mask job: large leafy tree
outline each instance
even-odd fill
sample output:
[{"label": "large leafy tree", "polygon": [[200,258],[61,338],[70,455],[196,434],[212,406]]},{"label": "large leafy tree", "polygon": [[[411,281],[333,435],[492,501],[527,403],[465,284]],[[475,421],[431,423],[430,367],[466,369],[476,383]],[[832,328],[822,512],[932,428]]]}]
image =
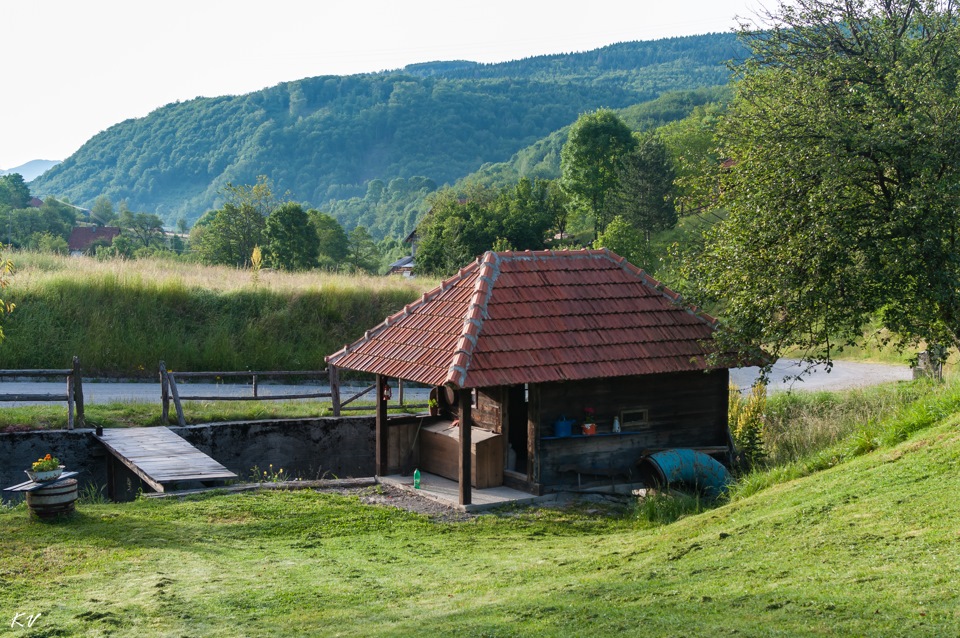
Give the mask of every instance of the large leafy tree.
[{"label": "large leafy tree", "polygon": [[742,342],[763,343],[776,355],[789,345],[805,348],[809,360],[829,361],[837,346],[858,342],[871,321],[878,320],[904,343],[922,342],[960,346],[960,253],[957,245],[960,217],[960,25],[952,2],[928,0],[793,0],[741,31],[753,54],[739,69],[735,99],[719,133],[722,150],[729,160],[720,189],[720,205],[730,213],[726,221],[715,226],[705,253],[696,262],[705,277],[704,292],[724,301],[725,336],[737,335]]},{"label": "large leafy tree", "polygon": [[420,241],[416,257],[416,272],[437,275],[451,274],[491,248],[523,250],[544,248],[547,233],[555,224],[563,198],[549,181],[522,178],[515,186],[498,189],[477,185],[468,185],[463,192],[445,188],[433,197],[431,212],[421,221],[417,229]]},{"label": "large leafy tree", "polygon": [[593,218],[595,236],[603,231],[609,219],[609,212],[605,205],[607,194],[619,183],[619,169],[623,156],[637,148],[637,142],[630,129],[611,109],[601,109],[594,112],[581,115],[571,128],[568,139],[561,150],[561,184],[577,205],[581,207]]},{"label": "large leafy tree", "polygon": [[221,193],[227,201],[221,209],[207,212],[195,225],[191,232],[191,245],[204,262],[217,264],[227,264],[243,267],[249,266],[254,247],[263,244],[267,217],[278,204],[271,181],[264,176],[259,176],[255,185],[236,185],[229,183]]},{"label": "large leafy tree", "polygon": [[308,216],[300,204],[289,202],[278,207],[267,217],[265,231],[267,242],[268,264],[284,270],[294,271],[311,269],[317,265],[319,238],[310,225]]},{"label": "large leafy tree", "polygon": [[318,259],[320,266],[329,269],[334,269],[347,258],[348,246],[349,241],[346,232],[336,219],[330,215],[311,208],[307,213],[310,225],[317,237]]},{"label": "large leafy tree", "polygon": [[144,247],[148,247],[153,244],[160,243],[164,235],[161,217],[154,214],[130,211],[125,205],[121,205],[121,210],[117,220],[119,226],[130,233]]},{"label": "large leafy tree", "polygon": [[19,173],[11,173],[6,175],[0,176],[0,208],[4,207],[12,209],[25,208],[29,203],[32,197],[30,191],[23,178]]},{"label": "large leafy tree", "polygon": [[201,218],[191,232],[191,244],[198,255],[206,263],[231,265],[244,268],[249,265],[254,247],[262,244],[265,225],[265,218],[252,205],[228,203],[220,209],[207,214],[207,219]]}]

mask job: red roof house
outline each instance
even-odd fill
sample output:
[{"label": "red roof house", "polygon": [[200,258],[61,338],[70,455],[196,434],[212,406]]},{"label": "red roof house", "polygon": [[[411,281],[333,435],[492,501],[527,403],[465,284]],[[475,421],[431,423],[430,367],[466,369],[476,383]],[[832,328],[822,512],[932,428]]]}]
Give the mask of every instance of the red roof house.
[{"label": "red roof house", "polygon": [[97,241],[111,245],[114,238],[120,235],[120,228],[114,227],[79,226],[72,229],[68,241],[68,245],[71,255],[80,255],[86,253]]},{"label": "red roof house", "polygon": [[[448,421],[470,422],[473,428],[458,428],[460,439],[500,440],[485,446],[499,457],[491,470],[490,459],[474,459],[474,463],[496,474],[503,482],[535,492],[581,483],[584,476],[596,478],[627,477],[643,453],[673,446],[726,450],[729,443],[727,424],[728,374],[726,368],[712,369],[709,362],[715,319],[683,304],[679,295],[617,255],[604,249],[574,251],[490,252],[326,360],[334,366],[377,374],[381,391],[390,377],[433,385]],[[396,470],[389,460],[403,458],[411,450],[393,449],[411,438],[387,428],[384,408],[382,425],[378,422],[378,474]],[[430,437],[426,428],[421,436],[419,466],[427,471],[444,464],[422,452]],[[579,434],[582,423],[595,421],[597,434]]]}]

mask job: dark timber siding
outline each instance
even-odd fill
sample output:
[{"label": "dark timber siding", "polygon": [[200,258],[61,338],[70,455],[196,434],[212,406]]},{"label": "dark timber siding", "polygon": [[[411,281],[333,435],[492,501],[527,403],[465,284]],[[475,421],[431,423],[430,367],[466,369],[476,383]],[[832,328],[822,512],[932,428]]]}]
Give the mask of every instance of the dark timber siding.
[{"label": "dark timber siding", "polygon": [[[585,474],[630,476],[632,469],[644,450],[662,448],[723,446],[727,444],[728,370],[708,372],[692,372],[545,384],[538,385],[540,438],[538,443],[539,463],[534,480],[545,486],[577,483],[577,470]],[[553,423],[562,415],[577,420],[573,434],[579,434],[586,406],[594,408],[599,435],[588,437],[553,438]],[[649,420],[646,426],[626,429],[619,436],[611,433],[613,417],[623,409],[640,408],[648,410]]]}]

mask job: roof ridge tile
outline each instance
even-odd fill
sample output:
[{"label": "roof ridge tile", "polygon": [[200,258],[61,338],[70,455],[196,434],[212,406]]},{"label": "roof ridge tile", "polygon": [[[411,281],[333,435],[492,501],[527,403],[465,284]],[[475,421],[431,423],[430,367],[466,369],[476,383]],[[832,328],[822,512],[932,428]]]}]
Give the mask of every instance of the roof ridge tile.
[{"label": "roof ridge tile", "polygon": [[487,307],[500,271],[501,255],[492,251],[487,251],[476,263],[479,267],[476,273],[474,291],[466,310],[463,325],[463,330],[455,348],[454,354],[445,383],[464,387],[471,359],[483,326],[483,322],[488,316]]}]

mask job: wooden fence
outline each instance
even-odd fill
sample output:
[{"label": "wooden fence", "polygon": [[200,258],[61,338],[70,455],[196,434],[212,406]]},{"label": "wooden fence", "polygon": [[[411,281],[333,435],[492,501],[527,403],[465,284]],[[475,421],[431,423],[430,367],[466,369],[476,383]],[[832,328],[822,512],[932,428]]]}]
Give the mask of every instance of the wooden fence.
[{"label": "wooden fence", "polygon": [[[373,408],[350,404],[373,390],[376,386],[370,385],[346,397],[342,396],[338,371],[336,367],[330,366],[327,370],[309,371],[220,371],[198,372],[176,372],[167,369],[166,364],[161,360],[160,367],[162,416],[162,423],[169,422],[169,406],[172,401],[176,412],[179,425],[186,425],[183,407],[184,401],[242,401],[322,399],[329,398],[334,416],[340,416],[344,411],[357,410],[372,410]],[[251,379],[251,391],[250,395],[227,396],[185,395],[180,392],[179,380],[200,378],[213,379]],[[259,392],[260,386],[259,381],[263,378],[313,378],[319,382],[326,381],[330,388],[327,392],[312,392],[288,394],[274,394],[264,395]],[[410,408],[426,408],[428,403],[416,404],[404,404],[404,384],[400,379],[397,398],[393,407]]]},{"label": "wooden fence", "polygon": [[79,358],[75,356],[72,361],[72,369],[0,370],[0,378],[24,377],[41,378],[47,378],[66,377],[66,389],[64,394],[0,394],[0,402],[60,402],[65,401],[67,405],[67,428],[84,427],[84,403]]}]

